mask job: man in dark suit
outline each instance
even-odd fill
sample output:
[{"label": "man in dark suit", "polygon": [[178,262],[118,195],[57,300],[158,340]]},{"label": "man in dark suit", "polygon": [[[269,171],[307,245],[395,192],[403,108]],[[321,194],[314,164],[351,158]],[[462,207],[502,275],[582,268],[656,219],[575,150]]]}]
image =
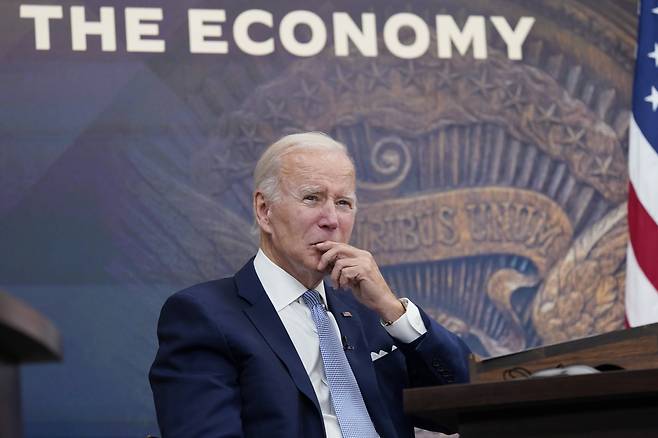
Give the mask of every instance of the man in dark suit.
[{"label": "man in dark suit", "polygon": [[[398,299],[389,288],[371,254],[348,244],[356,215],[355,168],[344,146],[322,133],[306,133],[287,136],[267,148],[255,168],[253,204],[260,235],[260,250],[235,276],[194,286],[169,297],[162,310],[158,328],[160,346],[150,376],[160,428],[164,437],[327,437],[332,438],[413,437],[414,420],[403,413],[402,392],[404,388],[468,381],[468,349],[461,340],[434,321],[408,299]],[[335,289],[323,283],[324,276],[330,277]]]}]

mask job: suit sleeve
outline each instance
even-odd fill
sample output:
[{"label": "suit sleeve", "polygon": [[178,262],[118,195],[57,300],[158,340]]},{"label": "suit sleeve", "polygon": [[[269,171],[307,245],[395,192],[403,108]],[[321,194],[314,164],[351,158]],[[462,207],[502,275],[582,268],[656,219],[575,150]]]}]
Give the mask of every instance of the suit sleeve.
[{"label": "suit sleeve", "polygon": [[427,332],[411,343],[399,345],[406,357],[408,373],[411,387],[417,387],[456,383],[467,383],[469,379],[469,361],[470,349],[459,337],[445,328],[429,317],[419,308],[420,313]]},{"label": "suit sleeve", "polygon": [[191,296],[180,293],[169,298],[162,309],[158,325],[159,349],[149,375],[160,429],[163,438],[230,437],[242,437],[242,428],[240,414],[240,396],[238,382],[238,373],[227,342],[220,329],[207,315],[202,305]]},{"label": "suit sleeve", "polygon": [[[398,345],[405,355],[410,387],[432,386],[455,383],[467,383],[469,379],[469,360],[470,350],[466,344],[457,336],[426,315],[422,309],[418,308],[427,332],[411,343]],[[419,418],[411,417],[414,426],[429,430],[451,434],[456,432],[451,426],[438,422],[434,422]]]}]

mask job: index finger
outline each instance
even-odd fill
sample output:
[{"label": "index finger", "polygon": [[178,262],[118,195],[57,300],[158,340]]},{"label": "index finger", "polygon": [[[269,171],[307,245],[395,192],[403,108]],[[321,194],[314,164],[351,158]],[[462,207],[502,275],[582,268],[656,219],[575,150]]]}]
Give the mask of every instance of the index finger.
[{"label": "index finger", "polygon": [[327,240],[313,244],[318,249],[322,251],[326,251],[340,244],[341,243],[333,241]]},{"label": "index finger", "polygon": [[339,257],[344,256],[351,254],[352,253],[348,250],[353,247],[346,244],[330,241],[327,241],[316,244],[316,248],[324,252],[321,256],[318,265],[318,270],[323,271],[331,264],[335,262]]}]

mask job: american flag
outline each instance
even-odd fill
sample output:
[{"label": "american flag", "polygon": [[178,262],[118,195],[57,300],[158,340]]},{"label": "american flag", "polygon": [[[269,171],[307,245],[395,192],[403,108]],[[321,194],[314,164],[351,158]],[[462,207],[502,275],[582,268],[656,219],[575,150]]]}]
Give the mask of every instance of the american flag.
[{"label": "american flag", "polygon": [[628,220],[630,236],[627,257],[626,304],[626,318],[628,325],[632,327],[652,323],[658,321],[658,0],[642,0],[640,6],[637,53],[633,95],[632,114],[630,124]]}]

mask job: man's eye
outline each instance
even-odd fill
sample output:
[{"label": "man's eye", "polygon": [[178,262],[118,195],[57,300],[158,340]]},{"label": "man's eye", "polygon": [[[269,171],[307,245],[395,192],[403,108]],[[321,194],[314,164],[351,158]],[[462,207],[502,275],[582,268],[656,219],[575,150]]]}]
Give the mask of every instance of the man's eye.
[{"label": "man's eye", "polygon": [[339,206],[345,207],[352,208],[352,202],[351,202],[347,200],[339,200],[338,203]]},{"label": "man's eye", "polygon": [[306,195],[302,198],[306,201],[316,201],[320,198],[316,195]]}]

